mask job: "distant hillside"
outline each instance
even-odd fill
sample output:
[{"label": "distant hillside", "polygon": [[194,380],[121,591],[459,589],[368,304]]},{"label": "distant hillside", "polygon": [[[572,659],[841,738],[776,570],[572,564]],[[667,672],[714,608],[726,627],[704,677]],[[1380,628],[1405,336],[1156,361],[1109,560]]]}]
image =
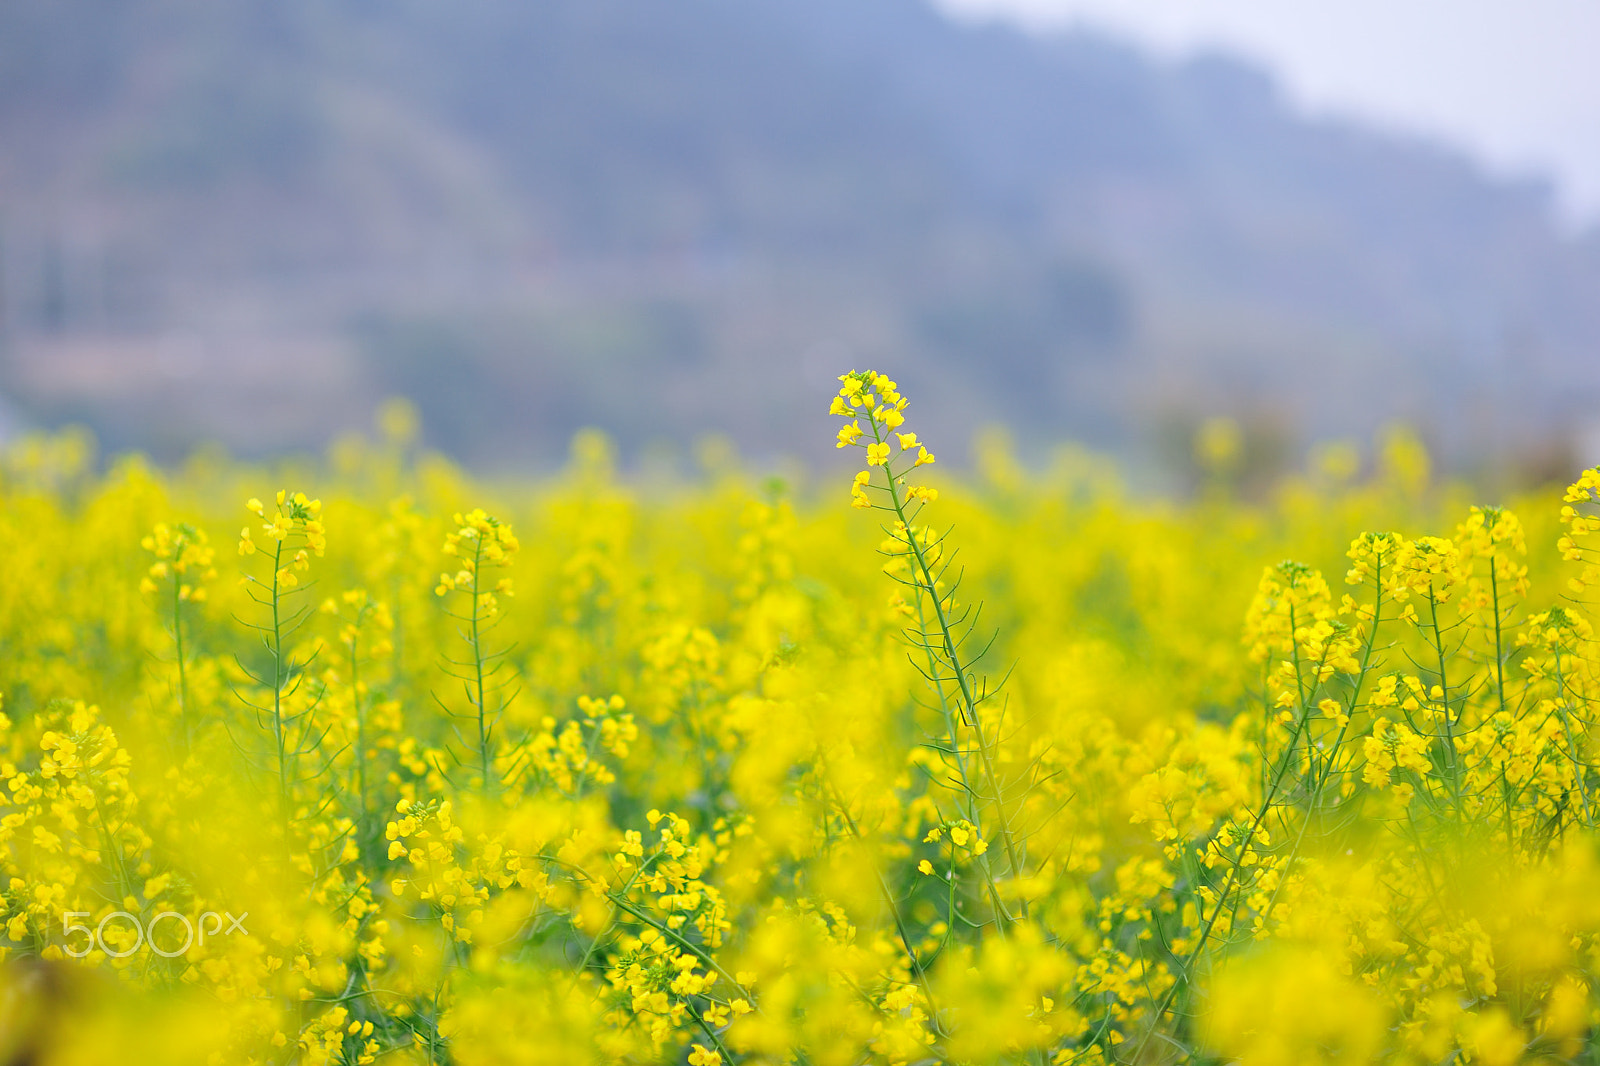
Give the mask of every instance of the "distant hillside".
[{"label": "distant hillside", "polygon": [[1032,441],[1076,437],[1123,448],[1219,410],[1259,423],[1266,438],[1365,432],[1396,415],[1413,418],[1463,461],[1581,428],[1600,391],[1600,237],[1568,239],[1555,229],[1546,188],[1489,179],[1467,159],[1435,145],[1293,114],[1262,72],[1220,56],[1169,66],[1087,32],[1048,39],[948,22],[918,0],[465,0],[449,4],[419,0],[20,0],[0,7],[0,390],[37,419],[86,418],[112,440],[175,453],[210,435],[247,450],[315,446],[397,389],[418,397],[434,441],[476,462],[539,461],[580,424],[602,424],[632,444],[721,430],[762,451],[803,449],[821,423],[803,399],[849,364],[894,367],[934,415],[961,431],[1003,417]]}]

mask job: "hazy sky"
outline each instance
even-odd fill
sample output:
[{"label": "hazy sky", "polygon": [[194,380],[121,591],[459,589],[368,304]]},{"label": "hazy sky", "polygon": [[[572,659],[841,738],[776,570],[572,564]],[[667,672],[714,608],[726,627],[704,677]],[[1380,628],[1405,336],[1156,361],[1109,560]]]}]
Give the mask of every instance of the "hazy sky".
[{"label": "hazy sky", "polygon": [[1032,26],[1053,27],[1086,21],[1171,56],[1214,45],[1255,59],[1272,69],[1291,98],[1309,110],[1338,112],[1437,135],[1465,147],[1502,172],[1547,174],[1554,179],[1568,217],[1588,223],[1600,222],[1600,0],[935,0],[957,13],[1012,16]]}]

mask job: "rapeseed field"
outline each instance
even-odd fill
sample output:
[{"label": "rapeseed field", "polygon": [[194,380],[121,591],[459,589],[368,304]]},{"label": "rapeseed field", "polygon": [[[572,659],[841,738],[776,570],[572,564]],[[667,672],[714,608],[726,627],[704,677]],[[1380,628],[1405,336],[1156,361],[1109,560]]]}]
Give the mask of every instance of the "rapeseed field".
[{"label": "rapeseed field", "polygon": [[617,477],[606,438],[582,434],[562,475],[534,484],[483,483],[414,447],[406,409],[391,407],[377,440],[341,442],[324,461],[259,469],[202,454],[173,472],[127,457],[100,467],[74,434],[24,441],[0,465],[0,1063],[757,1064],[1591,1062],[1600,944],[1595,586],[1600,584],[1600,470],[1515,500],[1485,501],[1431,480],[1424,450],[1396,431],[1364,474],[1349,448],[1330,448],[1263,502],[1241,502],[1228,488],[1237,439],[1216,425],[1200,441],[1210,481],[1190,504],[1137,497],[1081,452],[1015,456],[991,440],[972,478],[941,477],[940,438],[884,375],[850,372],[832,402],[842,460],[803,491],[720,467],[694,486],[633,485]]}]

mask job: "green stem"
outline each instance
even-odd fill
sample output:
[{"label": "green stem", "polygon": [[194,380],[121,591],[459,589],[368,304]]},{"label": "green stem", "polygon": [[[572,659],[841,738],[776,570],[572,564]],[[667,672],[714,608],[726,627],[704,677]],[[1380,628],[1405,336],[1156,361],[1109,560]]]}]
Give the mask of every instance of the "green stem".
[{"label": "green stem", "polygon": [[489,725],[486,719],[486,696],[484,662],[481,640],[480,595],[482,552],[482,534],[474,537],[471,628],[471,641],[474,659],[476,695],[475,703],[478,731],[478,744],[482,787],[487,793],[491,787],[491,758],[488,729]]},{"label": "green stem", "polygon": [[1560,651],[1558,647],[1555,651],[1557,693],[1557,704],[1570,757],[1573,763],[1586,827],[1592,829],[1594,825],[1591,809],[1587,779],[1588,764],[1580,757],[1572,728],[1567,701],[1567,687],[1564,679]]},{"label": "green stem", "polygon": [[1490,555],[1490,567],[1492,602],[1495,624],[1494,632],[1497,691],[1499,711],[1504,714],[1506,707],[1504,670],[1505,660],[1502,641],[1502,620],[1494,555]]},{"label": "green stem", "polygon": [[1248,851],[1262,823],[1274,804],[1309,716],[1308,708],[1303,703],[1286,747],[1269,780],[1268,787],[1239,846],[1209,918],[1205,920],[1196,942],[1184,960],[1172,984],[1167,990],[1133,1056],[1133,1061],[1141,1061],[1143,1051],[1172,1004],[1180,988],[1191,983],[1194,967],[1224,909],[1229,905],[1229,899],[1242,868],[1243,858]]},{"label": "green stem", "polygon": [[1438,598],[1430,582],[1429,594],[1432,638],[1437,657],[1445,733],[1444,737],[1449,783],[1457,821],[1463,818],[1461,782],[1447,674],[1447,658],[1437,614]]},{"label": "green stem", "polygon": [[[961,661],[945,606],[936,584],[936,580],[922,544],[913,531],[893,473],[886,460],[884,468],[893,509],[903,529],[905,539],[922,577],[919,583],[930,599],[939,628],[944,655],[955,676],[959,689],[964,715],[974,732],[982,766],[993,796],[1001,840],[1014,879],[1021,879],[1023,869],[994,767],[994,758],[979,715],[979,700],[974,696],[968,666]],[[870,411],[868,415],[876,443],[884,444],[883,427]],[[1026,916],[1026,903],[1022,914]]]},{"label": "green stem", "polygon": [[[895,923],[896,929],[904,951],[926,999],[934,1031],[942,1034],[936,1002],[924,966],[915,950],[903,917],[882,871],[874,863],[874,871],[881,891]],[[825,768],[818,767],[822,770],[824,787],[833,791],[835,803],[847,826],[856,840],[865,843],[859,827],[845,806],[842,798],[827,777]]]},{"label": "green stem", "polygon": [[278,539],[274,552],[271,597],[273,641],[272,645],[273,667],[273,724],[278,766],[280,815],[287,841],[291,810],[289,759],[282,703],[285,672],[283,663],[280,572],[284,541]]},{"label": "green stem", "polygon": [[187,758],[191,745],[191,732],[185,650],[182,619],[181,576],[175,568],[177,560],[175,558],[172,580],[173,599],[172,603],[178,677],[178,695],[180,714],[180,736],[183,754]]},{"label": "green stem", "polygon": [[[348,644],[352,695],[357,725],[356,750],[356,773],[357,779],[359,842],[361,846],[365,847],[369,811],[367,782],[366,707],[361,691],[358,651],[359,628]],[[358,615],[356,625],[360,626],[361,616],[366,612],[364,607]]]},{"label": "green stem", "polygon": [[[924,641],[923,646],[927,659],[929,676],[934,679],[934,685],[949,742],[948,749],[962,784],[962,807],[967,819],[974,827],[974,831],[981,836],[983,820],[977,807],[977,793],[971,787],[965,754],[960,744],[958,726],[939,677],[939,663],[933,647]],[[1003,935],[1012,918],[1002,900],[987,855],[979,855],[977,860],[995,916],[996,927]],[[917,610],[919,633],[927,633],[923,589],[918,585]],[[950,881],[952,899],[948,909],[947,922],[952,931],[955,923],[954,904],[954,879]]]}]

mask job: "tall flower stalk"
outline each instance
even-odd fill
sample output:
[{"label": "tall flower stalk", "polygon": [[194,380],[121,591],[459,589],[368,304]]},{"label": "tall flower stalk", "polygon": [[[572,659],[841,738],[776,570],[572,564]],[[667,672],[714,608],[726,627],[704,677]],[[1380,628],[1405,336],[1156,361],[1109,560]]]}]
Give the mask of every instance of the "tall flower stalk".
[{"label": "tall flower stalk", "polygon": [[[914,432],[901,431],[907,401],[894,381],[874,371],[852,372],[839,378],[842,384],[829,412],[849,420],[838,432],[837,447],[863,449],[867,466],[852,480],[852,506],[885,512],[890,518],[880,550],[888,558],[883,570],[911,594],[896,605],[908,622],[904,632],[943,721],[943,735],[927,738],[953,773],[949,782],[964,816],[980,842],[998,841],[1011,879],[1021,879],[1025,866],[1020,838],[1008,812],[1004,785],[998,766],[999,720],[985,709],[996,693],[974,669],[985,648],[974,648],[970,641],[977,624],[977,608],[955,600],[960,574],[951,572],[956,554],[946,546],[947,535],[923,521],[924,510],[938,499],[937,489],[908,482],[911,474],[936,461]],[[998,930],[1003,934],[1016,917],[1006,905],[986,846],[973,849]]]},{"label": "tall flower stalk", "polygon": [[260,519],[263,544],[258,546],[250,525],[242,528],[238,548],[242,557],[263,556],[271,561],[266,577],[248,573],[243,577],[250,597],[265,613],[265,621],[243,623],[260,635],[266,664],[258,669],[241,663],[242,670],[267,694],[261,702],[244,696],[244,702],[253,710],[262,729],[270,734],[272,746],[268,759],[275,771],[280,819],[286,831],[292,820],[298,760],[316,749],[320,740],[310,730],[310,718],[316,703],[298,699],[304,672],[315,652],[298,653],[290,642],[315,607],[295,597],[308,590],[301,577],[309,571],[311,556],[323,556],[326,546],[325,528],[321,520],[322,501],[280,489],[270,517],[260,499],[251,498],[245,506]]},{"label": "tall flower stalk", "polygon": [[453,592],[466,597],[465,608],[447,604],[445,609],[461,626],[459,632],[469,654],[463,659],[443,658],[444,671],[462,683],[467,711],[445,710],[459,722],[454,727],[457,761],[476,775],[477,786],[487,792],[496,791],[499,781],[494,762],[499,724],[516,691],[507,692],[500,678],[507,666],[505,658],[510,649],[492,647],[489,637],[501,620],[500,598],[514,595],[511,576],[493,577],[493,571],[506,569],[520,546],[509,525],[478,509],[454,516],[455,530],[447,535],[442,552],[459,560],[460,568],[455,574],[441,573],[435,593],[442,598]]},{"label": "tall flower stalk", "polygon": [[215,578],[214,552],[204,531],[186,523],[175,524],[157,523],[150,534],[142,539],[141,546],[156,557],[140,585],[143,593],[162,597],[175,648],[176,693],[179,715],[178,741],[181,752],[186,756],[192,746],[195,726],[191,704],[188,669],[192,649],[188,640],[188,607],[206,601],[207,591],[201,582]]}]

